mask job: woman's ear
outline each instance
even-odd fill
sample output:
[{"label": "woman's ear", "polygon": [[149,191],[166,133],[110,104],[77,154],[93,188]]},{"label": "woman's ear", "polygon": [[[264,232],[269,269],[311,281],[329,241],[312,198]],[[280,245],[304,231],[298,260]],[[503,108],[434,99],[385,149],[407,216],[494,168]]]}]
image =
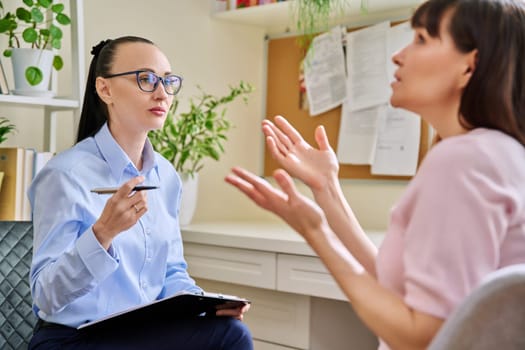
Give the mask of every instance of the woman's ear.
[{"label": "woman's ear", "polygon": [[465,61],[465,68],[462,74],[460,81],[461,87],[463,88],[467,85],[471,78],[476,68],[478,59],[478,50],[476,49],[466,54]]},{"label": "woman's ear", "polygon": [[107,104],[111,104],[111,91],[108,80],[104,78],[100,77],[96,77],[96,83],[95,83],[97,95]]}]

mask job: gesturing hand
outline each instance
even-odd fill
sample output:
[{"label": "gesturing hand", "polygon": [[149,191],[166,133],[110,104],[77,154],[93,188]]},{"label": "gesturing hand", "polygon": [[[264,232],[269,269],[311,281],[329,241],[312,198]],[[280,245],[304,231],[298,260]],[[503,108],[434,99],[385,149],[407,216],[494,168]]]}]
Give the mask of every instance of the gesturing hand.
[{"label": "gesturing hand", "polygon": [[339,170],[339,164],[335,153],[329,143],[324,127],[318,126],[315,131],[315,137],[319,150],[313,147],[305,141],[299,132],[282,116],[275,116],[275,124],[268,120],[264,120],[262,124],[262,130],[266,137],[266,144],[273,158],[288,172],[294,177],[298,178],[313,190],[318,190],[323,188],[330,179],[337,178],[337,174]]},{"label": "gesturing hand", "polygon": [[147,210],[147,200],[146,191],[138,191],[134,192],[133,188],[144,180],[144,176],[139,176],[130,180],[122,185],[117,192],[108,199],[100,217],[93,226],[93,232],[103,247],[108,249],[112,241],[119,233],[132,227],[144,214]]},{"label": "gesturing hand", "polygon": [[282,169],[278,170],[274,173],[274,177],[282,191],[273,187],[265,180],[242,168],[235,167],[229,175],[225,179],[226,181],[239,189],[255,203],[262,208],[267,210],[275,214],[280,217],[294,229],[307,239],[310,232],[316,230],[325,220],[324,214],[317,204],[305,196],[298,192],[290,176]]}]

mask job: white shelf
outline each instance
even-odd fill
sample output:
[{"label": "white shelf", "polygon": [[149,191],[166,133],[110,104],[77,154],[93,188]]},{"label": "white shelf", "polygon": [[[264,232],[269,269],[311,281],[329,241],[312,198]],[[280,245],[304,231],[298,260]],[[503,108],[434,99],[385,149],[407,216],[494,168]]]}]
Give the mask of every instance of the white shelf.
[{"label": "white shelf", "polygon": [[15,95],[0,95],[0,103],[12,104],[27,105],[43,106],[50,107],[55,110],[63,110],[74,109],[79,108],[79,101],[77,100],[59,97],[55,98],[34,97]]},{"label": "white shelf", "polygon": [[[247,25],[262,27],[269,33],[296,31],[293,16],[293,1],[289,1],[269,4],[213,13],[212,17],[218,20]],[[333,18],[331,24],[361,25],[375,23],[384,20],[399,20],[408,19],[415,9],[423,0],[368,0],[368,9],[367,13],[361,13],[360,6],[361,0],[349,0],[350,5],[343,15]]]}]

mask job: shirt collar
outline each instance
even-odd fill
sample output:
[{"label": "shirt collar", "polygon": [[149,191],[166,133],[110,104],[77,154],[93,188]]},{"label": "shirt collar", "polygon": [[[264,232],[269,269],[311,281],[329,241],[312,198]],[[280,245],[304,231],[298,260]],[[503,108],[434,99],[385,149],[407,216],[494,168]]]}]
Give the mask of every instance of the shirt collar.
[{"label": "shirt collar", "polygon": [[135,176],[148,173],[152,169],[157,167],[157,163],[155,158],[154,151],[149,139],[146,140],[142,154],[143,160],[143,166],[142,171],[138,171],[135,166],[114,138],[110,131],[107,123],[106,122],[95,135],[94,138],[95,142],[103,157],[107,162],[113,176],[118,182],[122,181],[124,172],[128,169],[129,171],[133,172]]}]

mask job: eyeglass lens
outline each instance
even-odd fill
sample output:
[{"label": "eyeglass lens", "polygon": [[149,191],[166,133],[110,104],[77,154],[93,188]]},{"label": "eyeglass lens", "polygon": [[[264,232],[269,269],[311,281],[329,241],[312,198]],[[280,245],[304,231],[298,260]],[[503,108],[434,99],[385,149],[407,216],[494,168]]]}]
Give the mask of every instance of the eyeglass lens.
[{"label": "eyeglass lens", "polygon": [[179,76],[173,75],[168,75],[163,78],[158,76],[151,72],[139,72],[137,75],[137,79],[139,86],[143,91],[150,92],[154,91],[160,80],[163,83],[166,93],[173,95],[179,91],[181,87],[181,80]]}]

